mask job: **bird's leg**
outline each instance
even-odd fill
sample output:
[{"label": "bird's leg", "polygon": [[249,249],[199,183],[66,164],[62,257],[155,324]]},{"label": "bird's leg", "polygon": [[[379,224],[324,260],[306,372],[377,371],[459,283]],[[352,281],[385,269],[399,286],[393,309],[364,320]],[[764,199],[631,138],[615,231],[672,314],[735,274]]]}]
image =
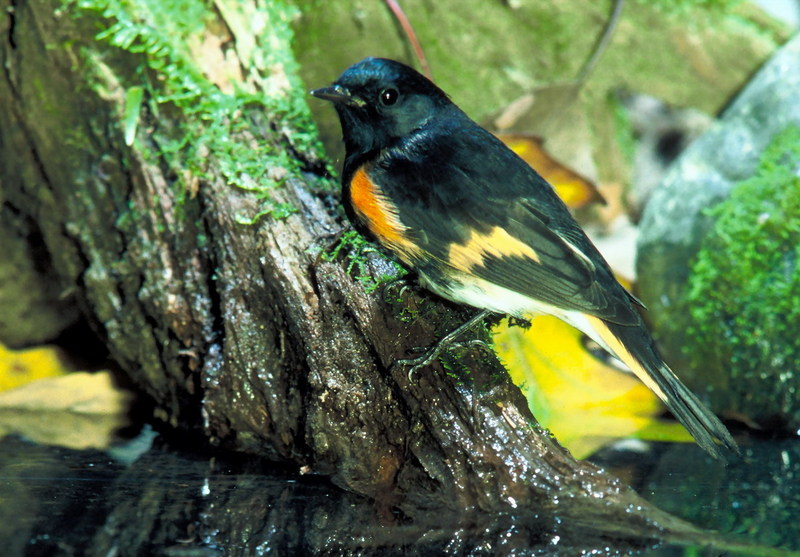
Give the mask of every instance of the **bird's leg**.
[{"label": "bird's leg", "polygon": [[408,373],[409,380],[411,380],[414,372],[420,368],[428,365],[434,361],[443,351],[452,346],[455,339],[468,330],[472,328],[492,314],[491,310],[483,310],[455,329],[443,337],[433,345],[427,348],[423,354],[418,358],[397,360],[394,365],[411,366]]}]

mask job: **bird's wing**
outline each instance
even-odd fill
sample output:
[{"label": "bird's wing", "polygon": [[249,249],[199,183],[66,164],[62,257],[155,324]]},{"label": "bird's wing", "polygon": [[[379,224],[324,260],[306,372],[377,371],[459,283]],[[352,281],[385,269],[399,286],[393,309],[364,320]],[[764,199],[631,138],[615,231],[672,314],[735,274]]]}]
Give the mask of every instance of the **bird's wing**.
[{"label": "bird's wing", "polygon": [[[415,244],[419,245],[430,260],[419,264],[438,265],[444,275],[466,273],[548,305],[567,310],[575,310],[622,324],[638,324],[639,318],[631,304],[634,299],[619,285],[602,257],[585,235],[547,182],[490,134],[473,124],[467,133],[463,124],[456,130],[428,130],[433,137],[416,137],[387,151],[370,170],[370,177],[396,208],[397,215]],[[436,133],[445,133],[444,140],[432,141]]]}]

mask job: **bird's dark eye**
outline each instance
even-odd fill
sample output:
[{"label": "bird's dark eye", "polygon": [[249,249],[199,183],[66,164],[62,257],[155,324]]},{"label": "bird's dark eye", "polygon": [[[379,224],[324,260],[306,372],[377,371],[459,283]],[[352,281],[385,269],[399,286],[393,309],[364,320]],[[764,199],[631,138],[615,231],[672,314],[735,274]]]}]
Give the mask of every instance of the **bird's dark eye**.
[{"label": "bird's dark eye", "polygon": [[394,105],[397,101],[399,96],[399,92],[393,88],[388,88],[381,91],[379,97],[381,104],[385,106],[389,106]]}]

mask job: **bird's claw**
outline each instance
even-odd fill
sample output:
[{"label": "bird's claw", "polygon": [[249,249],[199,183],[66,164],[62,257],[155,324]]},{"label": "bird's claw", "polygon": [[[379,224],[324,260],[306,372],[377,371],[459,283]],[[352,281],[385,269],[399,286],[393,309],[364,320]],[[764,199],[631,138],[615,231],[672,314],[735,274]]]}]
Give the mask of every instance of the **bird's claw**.
[{"label": "bird's claw", "polygon": [[488,352],[491,350],[489,344],[481,340],[477,339],[474,339],[466,342],[462,342],[452,343],[450,346],[451,349],[456,348],[466,349],[473,348],[480,348]]},{"label": "bird's claw", "polygon": [[424,351],[422,355],[416,358],[398,360],[392,365],[411,366],[407,376],[410,381],[413,379],[413,375],[417,370],[430,364],[439,357],[442,352],[453,347],[480,347],[488,351],[490,347],[484,342],[477,339],[468,341],[464,343],[455,343],[454,340],[465,331],[473,327],[491,313],[486,310],[484,310],[479,313],[431,346],[426,348],[420,347],[413,347],[410,351],[415,352]]},{"label": "bird's claw", "polygon": [[440,346],[440,342],[436,344],[428,348],[414,347],[412,351],[422,351],[424,352],[420,357],[408,359],[402,359],[395,361],[395,365],[406,366],[410,366],[408,373],[409,382],[413,380],[413,376],[416,371],[431,364],[447,346]]},{"label": "bird's claw", "polygon": [[[384,303],[391,304],[395,303],[404,296],[404,295],[411,287],[405,278],[396,278],[386,283],[381,293]],[[392,294],[395,290],[397,291],[396,296]]]}]

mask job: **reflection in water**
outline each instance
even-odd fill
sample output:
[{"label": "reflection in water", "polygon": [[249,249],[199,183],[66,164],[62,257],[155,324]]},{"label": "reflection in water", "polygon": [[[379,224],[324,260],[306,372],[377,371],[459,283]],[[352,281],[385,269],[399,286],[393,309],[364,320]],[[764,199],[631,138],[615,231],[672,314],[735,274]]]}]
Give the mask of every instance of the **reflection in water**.
[{"label": "reflection in water", "polygon": [[[800,480],[800,442],[797,438],[755,442],[742,447],[743,458],[725,464],[702,454],[693,443],[664,444],[636,459],[629,453],[614,455],[611,450],[592,460],[631,484],[640,495],[662,509],[702,528],[722,532],[761,546],[800,550]],[[676,552],[663,551],[663,555],[684,555]]]},{"label": "reflection in water", "polygon": [[[258,462],[191,454],[166,447],[157,440],[154,447],[135,457],[150,444],[146,433],[124,449],[111,452],[77,451],[39,446],[9,437],[0,442],[0,533],[5,555],[163,555],[186,556],[227,555],[368,555],[505,554],[512,552],[527,554],[630,554],[640,548],[610,538],[583,522],[580,527],[570,523],[569,509],[560,509],[556,519],[550,511],[538,516],[475,516],[450,523],[440,516],[414,522],[376,508],[374,504],[340,490],[323,479],[293,474]],[[797,443],[765,445],[759,456],[751,449],[745,462],[721,469],[691,444],[662,449],[660,459],[645,466],[643,477],[627,476],[643,494],[665,509],[702,526],[742,534],[752,541],[756,525],[765,534],[758,540],[768,545],[798,546],[800,527],[789,518],[798,515],[797,478],[800,453]],[[631,469],[616,468],[619,475],[627,475]]]}]

